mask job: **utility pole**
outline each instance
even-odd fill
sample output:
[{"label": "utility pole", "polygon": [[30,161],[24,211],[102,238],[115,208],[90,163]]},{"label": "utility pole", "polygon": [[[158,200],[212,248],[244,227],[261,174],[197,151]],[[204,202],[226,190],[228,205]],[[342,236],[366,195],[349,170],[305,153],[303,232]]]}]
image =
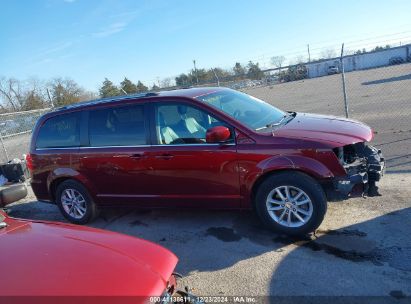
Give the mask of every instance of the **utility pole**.
[{"label": "utility pole", "polygon": [[54,108],[54,104],[52,99],[51,96],[49,88],[47,88],[47,93],[49,100],[50,103],[52,108]]},{"label": "utility pole", "polygon": [[347,96],[346,92],[345,75],[344,64],[343,60],[344,52],[344,43],[342,44],[340,60],[341,64],[341,73],[342,77],[343,95],[344,99],[345,113],[347,119],[349,117],[348,106]]},{"label": "utility pole", "polygon": [[199,83],[198,76],[196,66],[196,60],[193,60],[194,70],[196,78],[197,86]]},{"label": "utility pole", "polygon": [[219,88],[220,84],[219,77],[218,76],[215,69],[213,69],[213,72],[217,81],[217,85]]},{"label": "utility pole", "polygon": [[308,62],[312,61],[311,60],[310,53],[310,49],[309,44],[307,44],[308,56]]}]

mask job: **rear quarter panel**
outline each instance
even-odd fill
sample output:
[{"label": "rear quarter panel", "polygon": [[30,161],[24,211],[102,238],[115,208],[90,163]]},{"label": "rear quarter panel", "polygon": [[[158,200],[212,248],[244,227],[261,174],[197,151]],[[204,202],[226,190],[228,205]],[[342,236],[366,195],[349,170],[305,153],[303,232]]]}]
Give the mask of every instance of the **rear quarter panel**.
[{"label": "rear quarter panel", "polygon": [[54,149],[49,149],[47,150],[36,150],[30,153],[32,158],[33,168],[32,172],[31,185],[34,193],[39,200],[52,201],[52,197],[49,188],[52,178],[56,176],[53,172],[58,168],[69,168],[71,165],[71,154],[75,149],[66,149],[62,150]]}]

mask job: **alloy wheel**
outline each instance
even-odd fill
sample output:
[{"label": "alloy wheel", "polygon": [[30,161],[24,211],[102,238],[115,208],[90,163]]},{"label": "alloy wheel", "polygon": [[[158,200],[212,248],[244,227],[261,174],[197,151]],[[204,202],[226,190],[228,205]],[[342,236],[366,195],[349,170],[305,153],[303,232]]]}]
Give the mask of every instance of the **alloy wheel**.
[{"label": "alloy wheel", "polygon": [[69,188],[64,190],[61,195],[61,200],[62,206],[65,212],[72,217],[76,219],[80,219],[83,218],[86,213],[87,209],[86,201],[82,194],[78,191],[74,189]]},{"label": "alloy wheel", "polygon": [[294,186],[289,186],[285,185],[274,188],[267,196],[266,203],[267,210],[272,219],[279,224],[286,227],[294,227],[292,228],[300,227],[306,224],[312,216],[313,210],[313,205],[309,196],[302,190]]}]

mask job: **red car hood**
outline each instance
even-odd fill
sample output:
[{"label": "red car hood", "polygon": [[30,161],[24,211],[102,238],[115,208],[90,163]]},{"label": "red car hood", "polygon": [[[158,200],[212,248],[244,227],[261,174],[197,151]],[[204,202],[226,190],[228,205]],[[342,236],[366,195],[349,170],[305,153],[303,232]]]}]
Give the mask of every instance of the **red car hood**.
[{"label": "red car hood", "polygon": [[51,296],[143,296],[142,298],[161,295],[165,289],[178,260],[174,254],[162,247],[147,241],[116,233],[80,226],[48,222],[35,222],[6,218],[7,227],[0,230],[1,258],[2,262],[0,267],[3,279],[0,285],[0,296]]},{"label": "red car hood", "polygon": [[373,133],[370,127],[360,122],[353,120],[337,117],[313,114],[301,113],[297,113],[296,117],[292,120],[273,132],[275,136],[293,137],[331,143],[340,146],[366,141],[370,141],[373,137]]}]

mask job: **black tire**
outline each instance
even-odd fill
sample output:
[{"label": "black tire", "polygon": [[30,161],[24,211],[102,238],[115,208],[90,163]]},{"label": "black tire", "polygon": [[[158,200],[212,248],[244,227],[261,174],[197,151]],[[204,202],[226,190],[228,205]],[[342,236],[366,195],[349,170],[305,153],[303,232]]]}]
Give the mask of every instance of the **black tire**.
[{"label": "black tire", "polygon": [[[95,219],[98,214],[98,210],[96,205],[88,192],[84,186],[80,183],[74,180],[67,180],[58,185],[55,196],[55,201],[64,217],[72,223],[77,224],[85,224],[90,222]],[[63,206],[62,200],[62,196],[65,191],[71,189],[77,191],[84,199],[85,203],[83,203],[85,210],[84,214],[80,217],[75,217],[71,215],[67,212]]]},{"label": "black tire", "polygon": [[[274,231],[290,235],[305,235],[314,231],[319,227],[323,220],[327,209],[327,202],[325,194],[322,188],[317,181],[304,173],[287,171],[272,175],[262,182],[258,187],[255,198],[255,207],[257,214],[265,226]],[[311,200],[312,212],[310,216],[304,224],[298,223],[302,226],[296,227],[287,227],[283,224],[279,224],[270,214],[267,208],[267,199],[271,191],[282,186],[290,186],[292,191],[296,188],[305,192],[303,197],[307,196]],[[290,215],[293,219],[298,220],[291,210]],[[282,209],[277,212],[282,213],[284,209]],[[285,205],[277,205],[281,207]],[[278,211],[272,211],[271,213]],[[277,219],[280,219],[280,215]]]}]

